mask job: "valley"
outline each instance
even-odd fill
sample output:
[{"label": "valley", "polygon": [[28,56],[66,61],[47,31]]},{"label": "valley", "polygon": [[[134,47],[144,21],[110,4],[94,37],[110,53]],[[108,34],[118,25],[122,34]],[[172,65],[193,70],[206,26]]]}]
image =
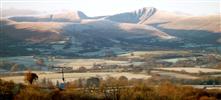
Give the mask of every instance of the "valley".
[{"label": "valley", "polygon": [[1,76],[3,80],[12,80],[15,82],[24,82],[24,75],[27,71],[31,71],[38,74],[40,78],[40,80],[45,79],[52,81],[55,84],[57,81],[62,82],[61,73],[61,69],[55,68],[56,67],[64,68],[64,76],[67,82],[77,80],[81,78],[98,77],[105,79],[105,77],[117,77],[124,76],[130,79],[136,79],[151,78],[155,79],[156,78],[174,80],[195,80],[207,77],[212,77],[216,78],[216,76],[221,74],[220,64],[221,66],[221,58],[220,54],[215,54],[211,53],[207,54],[197,52],[189,51],[183,51],[172,50],[168,51],[139,51],[124,53],[118,55],[112,56],[95,58],[75,57],[71,58],[70,56],[64,57],[66,56],[28,56],[6,57],[1,57],[1,63],[0,67],[1,71]]},{"label": "valley", "polygon": [[[220,92],[221,76],[221,23],[220,15],[200,15],[196,16],[173,12],[164,11],[153,7],[146,7],[139,9],[110,15],[89,17],[81,11],[64,11],[57,13],[48,13],[36,15],[13,16],[1,17],[0,22],[0,86],[0,97],[9,96],[16,98],[23,98],[27,95],[22,93],[27,89],[32,91],[40,97],[51,97],[57,95],[70,97],[75,96],[88,98],[93,97],[100,100],[121,100],[117,96],[123,97],[129,94],[122,94],[127,92],[139,97],[131,100],[140,100],[140,97],[149,98],[146,100],[162,100],[163,97],[169,97],[164,100],[184,100],[179,98],[191,97],[186,100],[201,100],[197,96],[206,94],[210,94],[218,98]],[[171,91],[177,96],[169,95]],[[195,98],[188,95],[197,95]],[[210,91],[220,91],[218,93]],[[135,93],[133,91],[140,91]]]}]

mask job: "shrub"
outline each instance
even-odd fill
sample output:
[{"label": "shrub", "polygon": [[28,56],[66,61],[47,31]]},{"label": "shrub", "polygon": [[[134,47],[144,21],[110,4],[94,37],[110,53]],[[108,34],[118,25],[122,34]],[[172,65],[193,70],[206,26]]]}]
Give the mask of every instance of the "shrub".
[{"label": "shrub", "polygon": [[34,80],[37,80],[38,78],[37,74],[33,73],[32,74],[29,70],[29,72],[25,74],[25,76],[24,81],[30,83],[28,84],[32,84]]}]

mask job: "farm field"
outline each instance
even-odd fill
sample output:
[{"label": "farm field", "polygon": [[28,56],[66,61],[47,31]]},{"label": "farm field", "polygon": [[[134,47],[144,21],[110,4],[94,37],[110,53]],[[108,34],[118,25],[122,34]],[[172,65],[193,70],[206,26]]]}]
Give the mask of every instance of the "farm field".
[{"label": "farm field", "polygon": [[[136,74],[124,72],[103,72],[95,73],[89,72],[91,73],[66,73],[64,74],[65,80],[66,81],[68,82],[76,80],[80,78],[98,77],[105,79],[105,78],[110,77],[115,77],[117,78],[121,76],[125,76],[129,79],[135,78],[138,79],[147,79],[151,77],[150,75],[140,74]],[[61,82],[62,82],[62,80],[61,73],[40,73],[39,75],[38,73],[39,80],[41,80],[45,78],[46,79],[48,79],[54,83],[58,81]],[[1,79],[8,81],[12,80],[17,83],[24,83],[24,76],[11,76],[7,77],[2,77]],[[35,73],[37,73],[36,71]]]},{"label": "farm field", "polygon": [[174,63],[178,62],[179,61],[190,60],[191,58],[191,60],[195,58],[193,57],[186,57],[182,58],[177,58],[165,59],[159,60],[162,61]]},{"label": "farm field", "polygon": [[[145,55],[158,55],[173,54],[187,54],[191,52],[188,51],[136,51],[132,52],[124,54],[119,55],[119,57],[135,58],[137,58],[141,57]],[[133,55],[134,56],[131,55],[132,53]]]},{"label": "farm field", "polygon": [[[104,78],[110,76],[114,77],[125,76],[129,79],[135,78],[144,79],[157,76],[158,77],[168,79],[182,79],[193,80],[203,78],[200,76],[196,76],[200,73],[209,73],[210,76],[212,76],[211,73],[217,76],[213,77],[221,77],[217,75],[221,74],[221,70],[217,69],[213,69],[209,67],[203,67],[199,68],[197,64],[196,60],[191,60],[195,56],[195,53],[187,50],[185,51],[175,51],[172,50],[168,51],[136,51],[129,53],[119,55],[115,57],[95,58],[71,58],[60,56],[27,56],[5,57],[1,57],[1,62],[7,62],[25,65],[26,69],[11,71],[13,64],[7,69],[3,66],[0,70],[4,80],[12,80],[17,83],[21,82],[22,84],[24,81],[24,76],[18,76],[25,72],[25,70],[30,70],[38,75],[39,75],[39,81],[45,78],[53,82],[53,83],[57,81],[61,82],[61,73],[56,73],[60,71],[59,70],[50,66],[61,67],[69,67],[65,71],[65,81],[67,82],[75,80],[80,78],[99,77]],[[192,61],[193,67],[181,67],[182,63],[180,65],[178,62],[177,66],[172,66],[175,64],[172,62],[177,62],[182,61],[188,65],[189,65],[189,62],[185,62],[186,58]],[[44,59],[44,65],[37,65],[36,61],[40,59]],[[148,69],[151,69],[151,74],[149,74]],[[196,54],[201,55],[201,52]],[[214,58],[214,65],[216,61]],[[82,70],[83,67],[87,69]],[[73,71],[75,73],[69,73]],[[199,57],[204,57],[203,55]],[[208,63],[204,62],[202,63]]]},{"label": "farm field", "polygon": [[153,71],[150,73],[154,74],[157,74],[161,76],[162,77],[169,77],[179,79],[197,79],[200,77],[196,77],[191,75],[176,73],[172,72],[158,71]]},{"label": "farm field", "polygon": [[200,68],[186,67],[175,67],[171,68],[155,68],[157,69],[169,71],[178,71],[179,72],[184,71],[188,73],[197,73],[201,72],[206,73],[212,73],[221,72],[221,70],[217,69],[204,68]]},{"label": "farm field", "polygon": [[[72,67],[74,69],[78,69],[78,68],[83,66],[84,67],[88,69],[93,67],[92,66],[95,64],[112,65],[121,65],[123,66],[132,64],[137,65],[139,65],[143,63],[141,62],[137,62],[121,61],[112,60],[100,59],[56,59],[58,58],[53,59],[53,61],[50,60],[46,58],[41,58],[44,59],[44,63],[47,65],[51,65],[63,67]],[[36,63],[37,59],[32,57],[33,56],[19,56],[17,57],[4,57],[0,58],[2,62],[3,61],[10,62],[18,64],[22,64],[29,67],[34,66],[36,66]]]},{"label": "farm field", "polygon": [[99,59],[56,59],[55,58],[54,63],[56,66],[67,67],[72,67],[74,69],[78,69],[78,68],[83,66],[88,69],[91,68],[93,68],[91,67],[95,64],[112,65],[118,65],[122,66],[127,65],[134,64],[138,65],[143,63],[141,62],[136,62],[120,61],[111,60]]}]

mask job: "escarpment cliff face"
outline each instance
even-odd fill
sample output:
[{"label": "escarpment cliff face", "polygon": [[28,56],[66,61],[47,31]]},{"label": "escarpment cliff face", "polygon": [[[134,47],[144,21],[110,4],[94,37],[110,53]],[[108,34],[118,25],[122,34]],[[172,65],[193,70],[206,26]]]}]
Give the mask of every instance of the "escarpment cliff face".
[{"label": "escarpment cliff face", "polygon": [[127,12],[114,15],[108,16],[104,19],[107,19],[113,21],[124,23],[142,23],[149,18],[154,15],[157,10],[156,8],[151,7],[148,7],[140,9],[130,12]]}]

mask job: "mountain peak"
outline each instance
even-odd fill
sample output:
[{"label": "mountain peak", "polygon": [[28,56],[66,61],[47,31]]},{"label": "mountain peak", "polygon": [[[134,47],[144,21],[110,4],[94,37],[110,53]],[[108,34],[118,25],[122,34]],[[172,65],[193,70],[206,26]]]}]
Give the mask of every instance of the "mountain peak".
[{"label": "mountain peak", "polygon": [[153,15],[154,15],[154,13],[158,10],[156,8],[152,7],[144,7],[144,8],[136,10],[135,13],[139,18],[140,21],[138,23],[140,24],[144,22],[146,20]]},{"label": "mountain peak", "polygon": [[118,22],[131,23],[140,23],[138,24],[142,23],[150,17],[157,11],[156,8],[152,7],[145,7],[134,11],[122,13],[106,17],[108,18],[105,19],[107,19]]},{"label": "mountain peak", "polygon": [[141,11],[145,12],[149,10],[153,10],[157,8],[151,7],[144,7],[142,8],[137,10],[137,11]]},{"label": "mountain peak", "polygon": [[51,14],[50,17],[52,17],[52,20],[60,20],[73,21],[82,19],[86,19],[87,17],[83,12],[79,11],[66,11],[68,12],[63,12],[55,14]]}]

